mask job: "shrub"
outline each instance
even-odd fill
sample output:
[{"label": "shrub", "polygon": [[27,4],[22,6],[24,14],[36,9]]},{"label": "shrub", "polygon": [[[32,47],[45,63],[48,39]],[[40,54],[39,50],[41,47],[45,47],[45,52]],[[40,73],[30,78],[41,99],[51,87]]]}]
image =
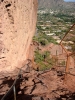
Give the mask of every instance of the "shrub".
[{"label": "shrub", "polygon": [[47,63],[46,65],[45,62],[40,62],[38,66],[39,71],[43,71],[48,70],[52,67],[51,65]]},{"label": "shrub", "polygon": [[43,55],[44,59],[50,56],[50,52],[48,51],[44,51]]},{"label": "shrub", "polygon": [[35,53],[35,58],[34,59],[36,63],[38,63],[45,60],[44,59],[44,58],[42,54],[38,52],[40,51],[36,50]]},{"label": "shrub", "polygon": [[44,46],[48,44],[48,43],[52,43],[57,44],[56,40],[52,37],[45,34],[46,33],[41,33],[39,34],[37,35],[39,36],[35,36],[34,35],[33,40],[38,42],[42,45]]},{"label": "shrub", "polygon": [[35,61],[37,65],[37,69],[34,69],[38,71],[38,70],[43,71],[47,70],[51,68],[53,66],[54,62],[52,58],[50,58],[50,52],[49,51],[45,51],[41,53],[37,50],[35,52]]},{"label": "shrub", "polygon": [[42,53],[40,53],[37,49],[35,52],[35,62],[38,63],[44,61],[48,56],[49,58],[50,52],[49,51],[45,51]]},{"label": "shrub", "polygon": [[44,46],[48,44],[48,41],[45,39],[40,39],[39,42],[42,46]]}]

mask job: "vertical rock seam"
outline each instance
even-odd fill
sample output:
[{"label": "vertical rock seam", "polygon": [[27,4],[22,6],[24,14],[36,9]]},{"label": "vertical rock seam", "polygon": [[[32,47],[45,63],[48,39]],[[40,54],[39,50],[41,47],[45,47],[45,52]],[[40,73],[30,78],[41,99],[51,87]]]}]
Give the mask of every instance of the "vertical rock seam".
[{"label": "vertical rock seam", "polygon": [[17,67],[21,68],[23,64],[27,58],[29,46],[31,42],[33,36],[35,32],[36,23],[37,17],[37,0],[0,0],[0,72],[7,72],[5,71],[9,72],[14,71]]}]

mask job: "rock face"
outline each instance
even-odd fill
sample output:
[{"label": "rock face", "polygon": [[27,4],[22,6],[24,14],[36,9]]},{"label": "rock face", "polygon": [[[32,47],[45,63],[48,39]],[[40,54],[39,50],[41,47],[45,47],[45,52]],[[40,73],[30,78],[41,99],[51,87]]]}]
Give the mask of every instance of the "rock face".
[{"label": "rock face", "polygon": [[37,16],[36,18],[37,14],[37,0],[0,0],[0,72],[4,72],[8,71],[7,72],[13,71],[17,68],[15,67],[22,67],[23,64],[27,58],[29,49],[29,46],[31,42],[33,36],[35,32],[36,22]]}]

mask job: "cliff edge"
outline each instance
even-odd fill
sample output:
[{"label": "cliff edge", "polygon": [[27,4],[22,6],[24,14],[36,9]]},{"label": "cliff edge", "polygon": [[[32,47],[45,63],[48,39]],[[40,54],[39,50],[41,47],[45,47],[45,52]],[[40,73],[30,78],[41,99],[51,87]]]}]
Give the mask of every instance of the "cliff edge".
[{"label": "cliff edge", "polygon": [[21,68],[27,58],[29,49],[29,46],[31,42],[33,36],[35,32],[36,23],[37,17],[37,0],[0,0],[0,72],[9,72],[14,71],[17,67],[20,68]]}]

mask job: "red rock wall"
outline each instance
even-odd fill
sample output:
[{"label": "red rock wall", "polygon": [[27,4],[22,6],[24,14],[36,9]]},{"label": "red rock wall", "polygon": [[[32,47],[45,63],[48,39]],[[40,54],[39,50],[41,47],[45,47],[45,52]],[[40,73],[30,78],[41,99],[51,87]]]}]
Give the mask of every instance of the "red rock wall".
[{"label": "red rock wall", "polygon": [[17,67],[22,67],[22,63],[24,63],[24,62],[27,58],[29,46],[31,42],[33,36],[35,32],[36,22],[37,16],[36,18],[37,14],[37,0],[0,0],[0,72],[4,72],[8,71],[6,72],[15,71],[13,70]]}]

